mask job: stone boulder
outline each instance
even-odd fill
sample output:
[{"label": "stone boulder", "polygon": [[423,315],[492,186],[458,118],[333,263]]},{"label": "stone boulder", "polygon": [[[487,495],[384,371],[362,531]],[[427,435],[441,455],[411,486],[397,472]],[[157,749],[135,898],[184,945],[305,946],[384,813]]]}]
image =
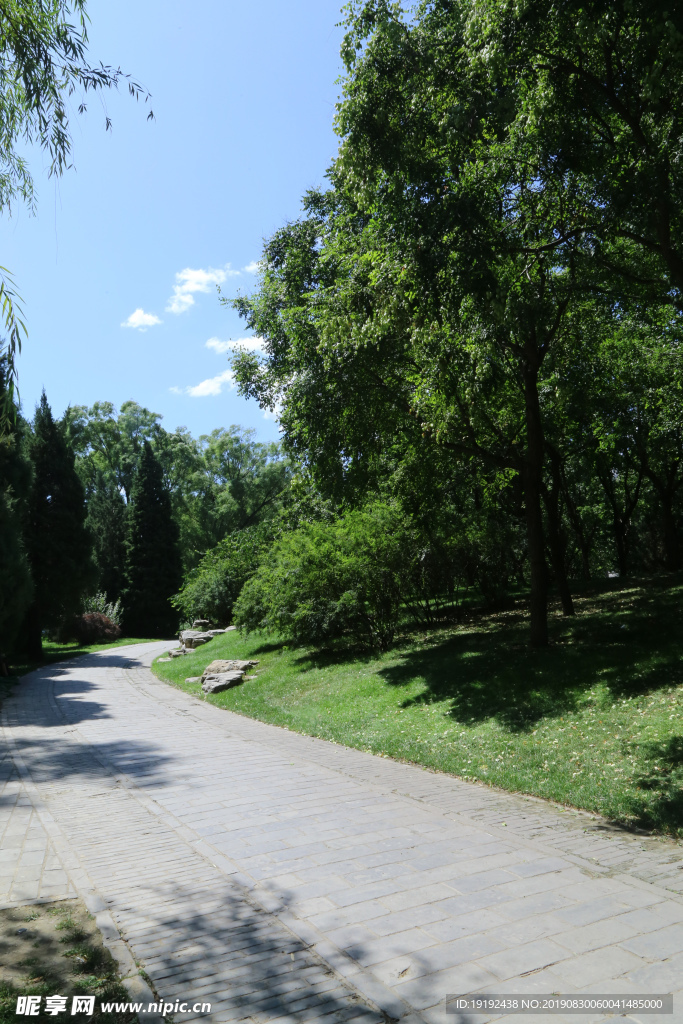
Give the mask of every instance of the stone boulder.
[{"label": "stone boulder", "polygon": [[204,644],[209,642],[213,639],[213,635],[208,632],[203,632],[195,630],[183,630],[180,634],[181,643],[188,649],[194,649]]},{"label": "stone boulder", "polygon": [[210,675],[222,674],[228,672],[239,672],[243,674],[245,671],[258,665],[258,661],[230,660],[222,660],[218,659],[211,662],[204,670],[202,677],[202,681]]},{"label": "stone boulder", "polygon": [[202,631],[206,630],[211,624],[209,620],[200,619],[193,622],[193,629],[197,630]]},{"label": "stone boulder", "polygon": [[204,693],[209,694],[217,693],[241,684],[243,681],[244,675],[243,671],[234,670],[226,672],[207,674],[202,677],[202,689]]}]

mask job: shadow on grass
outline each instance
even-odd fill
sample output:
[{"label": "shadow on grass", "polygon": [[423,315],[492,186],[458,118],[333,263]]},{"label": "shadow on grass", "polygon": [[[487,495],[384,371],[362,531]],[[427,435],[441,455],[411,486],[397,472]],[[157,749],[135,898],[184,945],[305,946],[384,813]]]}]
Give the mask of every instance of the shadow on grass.
[{"label": "shadow on grass", "polygon": [[426,688],[419,694],[404,701],[404,707],[450,700],[450,716],[469,725],[493,719],[510,732],[529,731],[542,719],[556,717],[576,710],[587,692],[598,682],[606,686],[613,698],[635,696],[683,681],[683,646],[680,641],[680,599],[678,589],[661,592],[659,587],[645,594],[627,590],[600,596],[599,608],[586,598],[586,609],[574,619],[554,619],[551,624],[552,642],[546,650],[527,647],[525,626],[517,615],[490,617],[485,629],[462,631],[422,649],[407,651],[399,663],[378,670],[390,686],[401,687],[423,678]]},{"label": "shadow on grass", "polygon": [[286,648],[283,641],[277,641],[265,642],[265,641],[252,650],[252,654],[266,654],[279,652]]},{"label": "shadow on grass", "polygon": [[640,826],[647,828],[665,828],[674,832],[680,832],[683,821],[683,737],[675,736],[663,743],[647,743],[640,745],[644,755],[652,766],[648,774],[637,779],[637,789],[632,798],[631,808],[634,818]]}]

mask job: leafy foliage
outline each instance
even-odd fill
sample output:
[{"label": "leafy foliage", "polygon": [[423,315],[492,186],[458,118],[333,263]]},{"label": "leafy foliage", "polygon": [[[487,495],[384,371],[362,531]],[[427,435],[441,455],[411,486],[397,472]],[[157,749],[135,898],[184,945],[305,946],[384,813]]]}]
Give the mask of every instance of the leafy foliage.
[{"label": "leafy foliage", "polygon": [[[342,142],[325,190],[305,195],[303,219],[278,231],[265,245],[258,291],[232,303],[264,342],[264,355],[241,352],[233,363],[241,392],[280,412],[285,448],[310,469],[324,494],[355,504],[396,476],[397,467],[426,459],[445,487],[470,472],[479,493],[494,493],[505,529],[516,534],[523,515],[532,644],[547,643],[548,580],[557,584],[565,614],[574,614],[567,572],[577,564],[628,571],[634,561],[638,517],[646,508],[653,564],[680,565],[681,505],[679,475],[683,455],[675,424],[676,388],[665,389],[657,366],[678,366],[680,301],[675,226],[681,214],[679,168],[670,151],[680,116],[650,58],[662,45],[677,84],[683,63],[682,22],[639,4],[564,5],[555,19],[541,3],[418,3],[409,12],[386,0],[350,3],[343,55],[348,70],[336,125]],[[635,358],[628,337],[648,346],[653,358]],[[651,182],[661,184],[662,203],[650,203]],[[643,402],[643,373],[654,392]],[[469,510],[470,536],[481,509]]]},{"label": "leafy foliage", "polygon": [[398,508],[378,502],[365,509],[350,511],[334,523],[313,523],[285,535],[274,544],[257,572],[245,585],[235,605],[235,622],[248,631],[258,629],[271,630],[295,643],[326,645],[339,639],[385,649],[393,638],[409,588],[415,545],[410,543],[410,527]]},{"label": "leafy foliage", "polygon": [[100,592],[85,598],[82,603],[82,613],[85,615],[95,613],[100,614],[107,618],[116,625],[120,627],[121,617],[121,604],[120,599],[113,603],[107,600],[107,594]]},{"label": "leafy foliage", "polygon": [[197,566],[187,574],[182,588],[172,601],[184,620],[190,622],[197,618],[205,618],[215,623],[224,625],[231,622],[234,605],[245,583],[257,570],[272,538],[272,531],[266,526],[258,526],[231,533],[207,552]]},{"label": "leafy foliage", "polygon": [[81,645],[85,645],[119,639],[121,635],[121,630],[118,624],[113,621],[106,615],[98,611],[92,611],[74,617],[67,621],[60,629],[60,640],[65,641],[73,639]]}]

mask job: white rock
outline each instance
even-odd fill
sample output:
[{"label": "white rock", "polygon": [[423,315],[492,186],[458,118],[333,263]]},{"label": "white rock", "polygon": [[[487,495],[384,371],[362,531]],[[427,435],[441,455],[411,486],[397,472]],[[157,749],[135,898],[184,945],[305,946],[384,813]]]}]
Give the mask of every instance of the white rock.
[{"label": "white rock", "polygon": [[217,693],[241,684],[243,680],[244,673],[240,671],[232,671],[218,674],[211,674],[204,677],[202,685],[203,692],[208,694]]}]

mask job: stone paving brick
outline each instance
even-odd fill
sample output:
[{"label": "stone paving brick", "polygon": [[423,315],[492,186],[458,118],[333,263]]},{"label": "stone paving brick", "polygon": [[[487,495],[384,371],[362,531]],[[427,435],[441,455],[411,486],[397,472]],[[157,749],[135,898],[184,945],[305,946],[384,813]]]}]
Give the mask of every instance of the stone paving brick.
[{"label": "stone paving brick", "polygon": [[370,943],[362,943],[348,949],[349,954],[363,966],[368,967],[399,956],[424,952],[425,948],[433,946],[436,942],[433,938],[419,928],[415,928],[389,936],[377,937]]},{"label": "stone paving brick", "polygon": [[[441,1004],[447,995],[455,995],[476,992],[485,988],[497,980],[495,976],[477,964],[467,964],[428,974],[406,982],[399,982],[395,987],[396,993],[418,1011]],[[443,1015],[443,1005],[440,1009]]]},{"label": "stone paving brick", "polygon": [[556,940],[576,954],[582,953],[617,943],[626,945],[624,941],[632,938],[636,933],[636,929],[625,923],[620,917],[603,920],[586,926],[566,930],[556,936]]},{"label": "stone paving brick", "polygon": [[435,884],[427,886],[417,887],[402,891],[396,891],[391,895],[380,896],[381,902],[390,910],[400,911],[405,909],[450,899],[454,896],[454,889],[443,884]]},{"label": "stone paving brick", "polygon": [[[683,955],[678,954],[666,960],[650,964],[646,964],[628,971],[627,977],[631,984],[635,985],[637,990],[662,993],[667,992],[674,992],[680,990],[683,976]],[[679,1003],[678,1008],[679,1013],[683,1004]]]},{"label": "stone paving brick", "polygon": [[485,930],[492,930],[496,935],[501,927],[509,926],[510,922],[505,918],[491,910],[484,910],[471,913],[464,913],[453,915],[445,915],[444,909],[445,903],[431,905],[430,908],[421,908],[444,912],[442,919],[432,923],[428,922],[422,922],[422,928],[441,942],[447,942]]},{"label": "stone paving brick", "polygon": [[495,928],[495,934],[499,941],[511,946],[517,943],[524,943],[551,936],[556,936],[566,931],[566,925],[558,919],[556,915],[551,913],[523,917],[514,921],[509,921]]},{"label": "stone paving brick", "polygon": [[449,942],[440,943],[413,955],[412,959],[416,966],[415,974],[425,974],[439,971],[471,962],[503,951],[506,947],[505,943],[500,941],[495,930],[487,934],[473,933],[465,937]]},{"label": "stone paving brick", "polygon": [[509,979],[550,966],[568,958],[569,952],[552,939],[544,939],[510,948],[502,952],[478,959],[480,966],[500,979]]},{"label": "stone paving brick", "polygon": [[573,988],[582,988],[600,982],[605,982],[606,977],[613,978],[619,977],[629,971],[640,966],[642,962],[640,958],[618,946],[604,947],[578,957],[574,957],[553,965],[552,972]]},{"label": "stone paving brick", "polygon": [[683,905],[669,902],[662,904],[630,911],[622,916],[622,920],[627,924],[635,928],[641,933],[653,932],[662,928],[669,924],[683,922]]},{"label": "stone paving brick", "polygon": [[625,949],[632,951],[641,957],[653,960],[663,960],[683,951],[683,925],[675,924],[655,931],[627,938],[621,943]]},{"label": "stone paving brick", "polygon": [[448,919],[446,913],[438,908],[438,905],[431,904],[424,906],[417,906],[405,911],[388,914],[373,918],[371,926],[375,934],[380,936],[394,934],[405,930],[409,927],[422,926]]},{"label": "stone paving brick", "polygon": [[555,916],[567,926],[579,926],[589,924],[603,919],[625,914],[631,909],[626,904],[619,902],[618,897],[607,896],[600,898],[589,900],[569,908],[557,910]]}]

